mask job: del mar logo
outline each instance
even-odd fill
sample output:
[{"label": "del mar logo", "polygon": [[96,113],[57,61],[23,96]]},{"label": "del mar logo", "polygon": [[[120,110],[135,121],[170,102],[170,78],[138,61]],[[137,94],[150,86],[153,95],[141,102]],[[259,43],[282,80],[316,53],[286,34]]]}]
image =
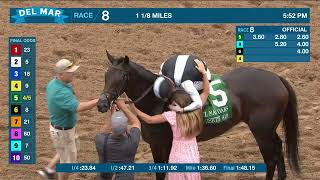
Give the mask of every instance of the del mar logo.
[{"label": "del mar logo", "polygon": [[10,16],[13,18],[9,21],[11,21],[11,23],[29,23],[27,22],[40,23],[43,19],[43,17],[48,18],[52,18],[54,23],[64,23],[64,19],[69,17],[65,15],[63,15],[63,11],[62,9],[46,7],[30,7],[28,8],[10,8]]}]

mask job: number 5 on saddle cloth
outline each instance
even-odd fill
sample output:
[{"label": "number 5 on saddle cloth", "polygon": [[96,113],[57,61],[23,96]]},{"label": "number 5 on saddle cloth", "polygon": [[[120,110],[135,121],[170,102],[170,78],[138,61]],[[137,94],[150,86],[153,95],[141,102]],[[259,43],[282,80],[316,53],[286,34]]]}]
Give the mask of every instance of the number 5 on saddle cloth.
[{"label": "number 5 on saddle cloth", "polygon": [[232,118],[232,101],[230,97],[230,94],[228,90],[226,85],[218,75],[211,75],[210,89],[206,105],[203,108],[203,119],[205,124],[216,124],[227,120],[231,118]]}]

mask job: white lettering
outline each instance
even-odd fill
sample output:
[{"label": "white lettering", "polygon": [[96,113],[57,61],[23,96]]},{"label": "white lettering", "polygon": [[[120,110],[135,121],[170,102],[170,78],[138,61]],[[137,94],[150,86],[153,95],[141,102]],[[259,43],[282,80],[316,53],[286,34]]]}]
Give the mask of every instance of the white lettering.
[{"label": "white lettering", "polygon": [[40,15],[47,15],[47,8],[40,8]]},{"label": "white lettering", "polygon": [[59,10],[50,9],[46,8],[40,8],[40,15],[50,15],[51,16],[60,17],[61,13],[61,11]]},{"label": "white lettering", "polygon": [[172,13],[152,13],[152,18],[156,18],[165,19],[166,18],[167,19],[172,18]]},{"label": "white lettering", "polygon": [[82,13],[77,12],[75,13],[74,14],[74,18],[93,18],[93,13],[88,12],[84,12]]},{"label": "white lettering", "polygon": [[284,32],[308,32],[305,27],[283,27],[282,30]]},{"label": "white lettering", "polygon": [[25,11],[24,10],[20,10],[18,11],[19,15],[20,16],[25,16]]}]

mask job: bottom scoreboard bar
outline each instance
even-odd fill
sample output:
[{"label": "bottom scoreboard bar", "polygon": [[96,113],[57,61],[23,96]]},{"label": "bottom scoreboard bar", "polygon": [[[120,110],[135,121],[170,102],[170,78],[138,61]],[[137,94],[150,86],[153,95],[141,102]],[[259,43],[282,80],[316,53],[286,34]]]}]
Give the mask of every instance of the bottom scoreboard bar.
[{"label": "bottom scoreboard bar", "polygon": [[76,163],[78,164],[57,164],[56,169],[57,172],[86,172],[90,173],[101,172],[157,172],[197,172],[210,173],[214,172],[219,173],[248,172],[249,173],[262,172],[266,172],[266,165],[262,163],[242,163],[220,164],[222,163],[214,164],[160,164],[140,163],[124,164],[120,163],[106,164],[82,164]]}]

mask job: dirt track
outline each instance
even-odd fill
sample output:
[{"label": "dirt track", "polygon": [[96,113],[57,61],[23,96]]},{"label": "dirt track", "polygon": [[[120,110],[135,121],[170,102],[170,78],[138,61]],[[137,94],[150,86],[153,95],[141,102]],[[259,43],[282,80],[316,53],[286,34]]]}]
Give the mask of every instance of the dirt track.
[{"label": "dirt track", "polygon": [[[320,113],[320,75],[319,71],[320,47],[320,20],[319,16],[320,10],[319,2],[311,1],[286,2],[276,1],[252,1],[236,1],[230,2],[218,1],[212,2],[208,1],[196,2],[191,1],[166,3],[162,2],[67,2],[54,3],[50,2],[43,3],[32,1],[34,2],[1,2],[0,9],[1,15],[0,42],[2,72],[0,84],[2,88],[0,94],[1,103],[0,140],[0,179],[41,179],[35,171],[46,165],[54,154],[54,150],[48,132],[48,114],[44,95],[46,83],[52,78],[53,74],[51,70],[55,62],[61,58],[68,58],[77,61],[81,66],[73,84],[77,95],[80,100],[86,100],[98,97],[103,87],[104,69],[106,61],[105,50],[107,49],[114,55],[127,55],[134,61],[143,65],[154,72],[158,72],[159,66],[164,59],[174,54],[194,54],[207,61],[212,72],[222,74],[238,67],[245,66],[256,67],[272,71],[286,78],[294,88],[298,97],[300,130],[300,148],[301,168],[305,179],[317,179],[320,175],[320,134],[318,130]],[[311,7],[311,63],[252,63],[236,64],[235,59],[235,25],[172,25],[168,24],[114,25],[12,25],[8,24],[8,8],[13,7],[28,7],[31,6],[70,7],[192,7]],[[16,166],[7,165],[8,136],[7,125],[7,44],[9,36],[36,36],[37,42],[37,164]],[[245,124],[240,124],[225,134],[209,141],[200,143],[201,162],[264,162],[251,133]],[[105,122],[109,123],[109,114],[101,114],[95,109],[84,113],[80,113],[77,129],[81,139],[81,148],[78,156],[79,162],[97,162],[97,157],[93,139]],[[221,174],[202,174],[203,179],[264,179],[264,174]],[[136,162],[152,162],[150,149],[146,143],[141,142],[136,157]],[[73,174],[70,179],[94,179],[96,174]],[[137,174],[136,179],[154,179],[154,174]],[[295,179],[290,170],[286,161],[288,179]],[[278,128],[283,140],[282,128]]]}]

